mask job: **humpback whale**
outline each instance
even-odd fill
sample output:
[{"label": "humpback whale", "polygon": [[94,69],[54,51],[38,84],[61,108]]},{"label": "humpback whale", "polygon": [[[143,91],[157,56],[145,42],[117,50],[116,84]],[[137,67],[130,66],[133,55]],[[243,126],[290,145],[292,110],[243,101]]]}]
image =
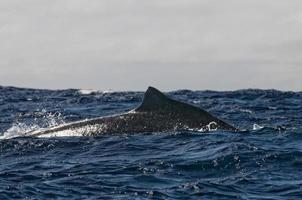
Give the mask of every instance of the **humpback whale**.
[{"label": "humpback whale", "polygon": [[200,130],[205,132],[213,130],[223,130],[236,131],[237,129],[231,125],[211,115],[211,114],[200,108],[183,102],[178,101],[168,97],[154,87],[149,87],[144,95],[143,102],[137,108],[126,113],[104,117],[97,118],[75,122],[58,126],[43,130],[27,133],[28,136],[65,135],[61,133],[68,132],[78,133],[78,135],[87,136],[96,136],[104,134],[121,134],[125,133],[129,134],[133,133],[162,132],[189,130]]}]

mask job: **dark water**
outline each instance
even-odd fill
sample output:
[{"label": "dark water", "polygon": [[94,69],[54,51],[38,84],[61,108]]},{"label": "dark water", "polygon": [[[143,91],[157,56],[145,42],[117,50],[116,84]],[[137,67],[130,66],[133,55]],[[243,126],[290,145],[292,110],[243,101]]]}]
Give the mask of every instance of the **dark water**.
[{"label": "dark water", "polygon": [[286,92],[271,90],[245,90],[230,92],[196,91],[184,90],[168,93],[171,97],[197,105],[243,130],[239,132],[213,132],[205,134],[198,132],[181,132],[123,135],[107,135],[95,138],[91,137],[34,138],[22,137],[22,133],[34,129],[38,129],[77,120],[113,114],[129,110],[137,106],[142,101],[143,93],[139,92],[104,93],[100,92],[88,92],[76,90],[51,91],[0,87],[0,135],[20,137],[9,139],[0,139],[0,199],[116,199],[283,199],[302,199],[302,93]]}]

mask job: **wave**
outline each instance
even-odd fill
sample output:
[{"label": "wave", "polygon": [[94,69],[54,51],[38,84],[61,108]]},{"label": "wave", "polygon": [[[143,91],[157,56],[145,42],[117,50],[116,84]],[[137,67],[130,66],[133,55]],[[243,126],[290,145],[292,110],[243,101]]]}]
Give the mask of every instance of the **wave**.
[{"label": "wave", "polygon": [[107,94],[114,93],[114,91],[110,90],[106,90],[102,91],[102,90],[86,89],[79,89],[78,92],[79,94],[84,95],[88,95],[103,94]]}]

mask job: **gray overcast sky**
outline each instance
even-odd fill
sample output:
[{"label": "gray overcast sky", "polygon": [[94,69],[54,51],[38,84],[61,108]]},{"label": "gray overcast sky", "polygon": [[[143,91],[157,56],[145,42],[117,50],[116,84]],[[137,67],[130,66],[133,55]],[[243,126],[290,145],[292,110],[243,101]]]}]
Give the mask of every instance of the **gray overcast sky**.
[{"label": "gray overcast sky", "polygon": [[302,0],[135,0],[0,0],[0,85],[8,85],[39,88],[80,88],[126,90],[144,90],[149,84],[164,90],[185,89],[200,89],[229,90],[245,88],[274,88],[284,90],[302,90]]}]

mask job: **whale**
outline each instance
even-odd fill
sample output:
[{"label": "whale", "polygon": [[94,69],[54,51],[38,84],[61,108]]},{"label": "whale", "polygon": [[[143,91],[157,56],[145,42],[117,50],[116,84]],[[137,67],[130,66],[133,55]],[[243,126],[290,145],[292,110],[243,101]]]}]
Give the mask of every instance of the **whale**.
[{"label": "whale", "polygon": [[183,131],[191,130],[195,131],[208,132],[214,130],[237,131],[238,129],[231,125],[215,117],[201,108],[184,102],[179,101],[167,96],[156,88],[149,86],[144,95],[142,103],[136,108],[125,113],[79,121],[69,123],[41,130],[33,131],[26,133],[27,136],[36,136],[40,137],[47,136],[66,136],[70,135],[87,136],[97,136],[105,134],[124,134],[147,133],[160,132]]}]

